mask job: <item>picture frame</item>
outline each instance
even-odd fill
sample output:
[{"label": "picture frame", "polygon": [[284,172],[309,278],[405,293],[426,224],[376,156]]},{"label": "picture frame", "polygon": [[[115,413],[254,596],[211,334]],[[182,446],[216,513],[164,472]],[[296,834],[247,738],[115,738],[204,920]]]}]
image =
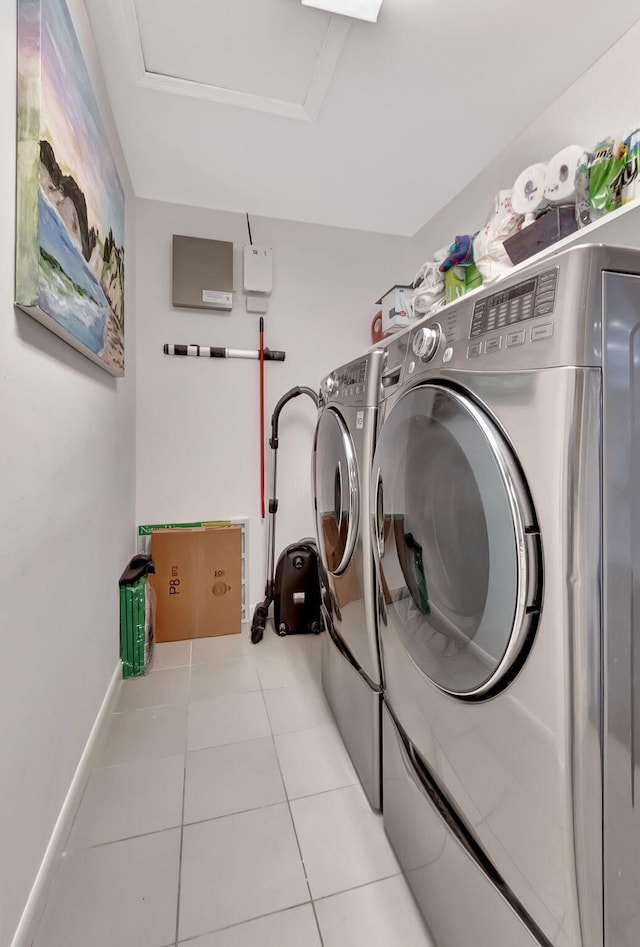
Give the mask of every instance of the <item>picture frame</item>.
[{"label": "picture frame", "polygon": [[124,256],[125,202],[124,193],[88,71],[66,0],[18,0],[16,260],[15,304],[112,375],[124,376]]}]

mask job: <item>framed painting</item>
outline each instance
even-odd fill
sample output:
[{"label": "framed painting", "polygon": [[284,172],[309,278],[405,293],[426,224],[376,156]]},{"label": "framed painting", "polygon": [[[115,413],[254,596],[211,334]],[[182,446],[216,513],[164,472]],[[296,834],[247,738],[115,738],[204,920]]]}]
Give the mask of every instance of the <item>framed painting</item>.
[{"label": "framed painting", "polygon": [[124,194],[66,0],[18,0],[17,202],[16,209],[16,304],[112,375],[124,375]]}]

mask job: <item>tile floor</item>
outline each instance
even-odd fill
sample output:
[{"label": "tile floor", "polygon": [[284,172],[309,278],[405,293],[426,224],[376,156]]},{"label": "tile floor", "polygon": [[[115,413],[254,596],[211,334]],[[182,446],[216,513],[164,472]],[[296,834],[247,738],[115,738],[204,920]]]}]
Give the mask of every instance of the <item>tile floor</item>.
[{"label": "tile floor", "polygon": [[381,818],[370,810],[322,694],[320,679],[320,637],[308,635],[279,639],[268,626],[263,642],[252,646],[246,627],[240,635],[158,645],[151,674],[122,684],[118,703],[60,861],[33,947],[43,947],[279,947],[433,947],[385,835]]}]

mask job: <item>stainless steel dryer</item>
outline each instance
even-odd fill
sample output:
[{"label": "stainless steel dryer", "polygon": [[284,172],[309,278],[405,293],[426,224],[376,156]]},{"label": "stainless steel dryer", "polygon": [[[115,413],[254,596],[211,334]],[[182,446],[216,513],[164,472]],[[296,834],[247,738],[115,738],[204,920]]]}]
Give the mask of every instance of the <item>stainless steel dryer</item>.
[{"label": "stainless steel dryer", "polygon": [[319,415],[314,444],[313,474],[318,547],[329,586],[325,600],[325,622],[328,634],[322,637],[322,680],[324,690],[361,783],[373,808],[380,809],[381,705],[382,684],[375,616],[369,509],[369,480],[375,440],[377,409],[382,376],[397,388],[408,342],[407,336],[404,341],[392,340],[391,350],[379,346],[356,360],[335,370],[321,383]]},{"label": "stainless steel dryer", "polygon": [[620,248],[580,247],[548,259],[480,294],[452,305],[414,328],[399,390],[383,398],[371,483],[374,548],[381,590],[378,621],[385,686],[383,721],[384,825],[439,947],[636,947],[640,942],[640,811],[636,798],[640,768],[640,618],[640,253]]}]

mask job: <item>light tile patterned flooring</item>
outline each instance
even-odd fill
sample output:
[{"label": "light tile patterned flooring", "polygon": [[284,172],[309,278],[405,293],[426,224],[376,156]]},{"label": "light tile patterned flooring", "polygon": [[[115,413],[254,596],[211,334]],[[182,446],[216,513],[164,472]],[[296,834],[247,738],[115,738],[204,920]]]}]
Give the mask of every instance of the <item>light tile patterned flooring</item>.
[{"label": "light tile patterned flooring", "polygon": [[246,627],[239,635],[157,645],[152,672],[145,678],[122,683],[118,702],[55,876],[34,945],[40,947],[269,947],[433,947],[385,835],[381,817],[370,810],[324,699],[320,681],[320,636],[304,635],[279,639],[268,625],[263,642],[252,646]]}]

